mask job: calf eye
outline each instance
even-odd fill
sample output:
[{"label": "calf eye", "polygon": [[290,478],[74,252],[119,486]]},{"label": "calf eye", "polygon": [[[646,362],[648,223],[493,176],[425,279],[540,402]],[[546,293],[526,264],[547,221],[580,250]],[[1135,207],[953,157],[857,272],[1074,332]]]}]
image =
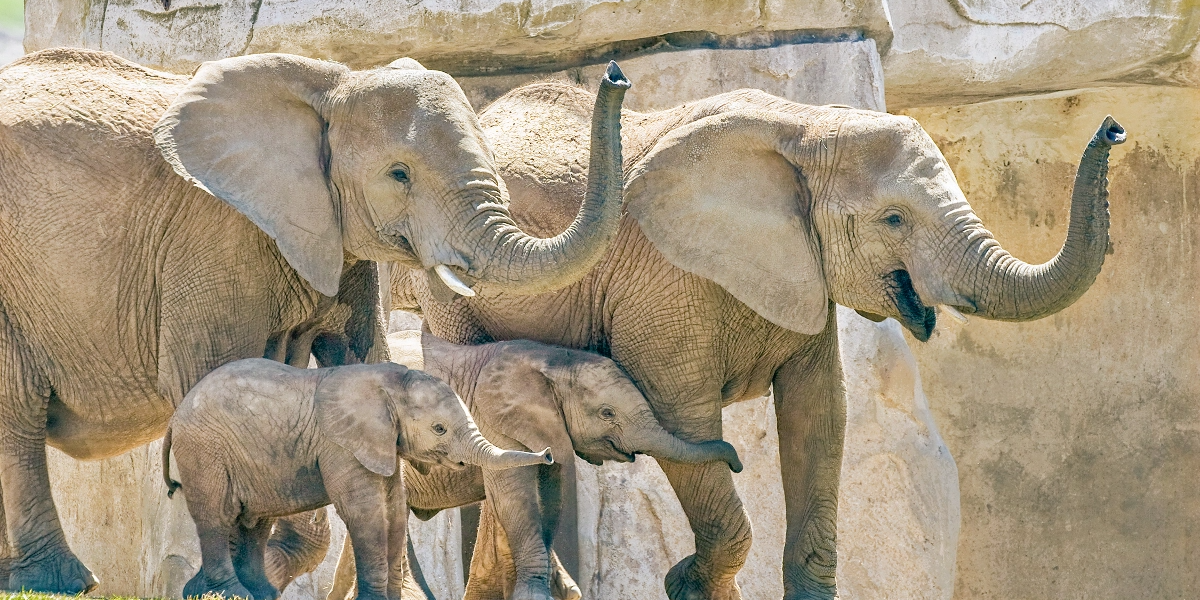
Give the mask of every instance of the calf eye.
[{"label": "calf eye", "polygon": [[436,435],[440,436],[444,435],[447,431],[446,427],[442,424],[438,423],[433,425],[432,430]]},{"label": "calf eye", "polygon": [[611,421],[615,419],[616,415],[614,410],[610,407],[602,407],[599,411],[599,415],[602,419]]},{"label": "calf eye", "polygon": [[895,228],[901,227],[904,223],[904,219],[900,214],[896,213],[892,213],[883,218],[883,222],[889,226]]},{"label": "calf eye", "polygon": [[400,183],[409,183],[409,175],[407,169],[403,167],[395,167],[389,172],[389,176],[396,181]]}]

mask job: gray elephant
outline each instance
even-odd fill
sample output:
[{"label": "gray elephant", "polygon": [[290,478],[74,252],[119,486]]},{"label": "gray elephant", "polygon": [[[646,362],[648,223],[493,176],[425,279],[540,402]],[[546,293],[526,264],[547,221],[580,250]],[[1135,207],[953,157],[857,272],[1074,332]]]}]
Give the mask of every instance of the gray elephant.
[{"label": "gray elephant", "polygon": [[[500,450],[482,435],[458,396],[444,383],[429,374],[392,363],[312,369],[299,369],[268,359],[246,359],[226,364],[207,375],[188,393],[172,419],[163,448],[163,467],[169,495],[182,487],[200,539],[203,565],[184,590],[187,597],[210,593],[272,600],[280,594],[265,576],[264,552],[275,518],[333,504],[345,522],[356,554],[358,598],[401,598],[408,509],[400,461],[460,469],[469,463],[498,471],[522,466],[553,464],[549,447],[539,453]],[[183,485],[169,477],[172,445]]]},{"label": "gray elephant", "polygon": [[[1087,290],[1100,270],[1109,247],[1106,175],[1110,146],[1123,142],[1126,133],[1108,117],[1085,149],[1075,181],[1067,240],[1058,255],[1044,265],[1025,264],[1006,252],[973,213],[938,147],[913,119],[868,111],[803,105],[745,89],[653,113],[625,113],[627,212],[611,251],[586,278],[553,294],[521,296],[490,292],[446,302],[430,295],[426,276],[410,270],[393,278],[393,307],[420,310],[434,333],[459,344],[523,338],[609,354],[635,381],[668,431],[690,441],[721,438],[721,407],[773,391],[778,424],[787,527],[782,574],[786,599],[835,597],[837,496],[845,419],[845,401],[833,303],[844,304],[874,319],[895,318],[922,342],[934,332],[937,306],[1007,322],[1036,319],[1066,308]],[[576,175],[586,154],[588,93],[572,86],[546,83],[515,89],[480,114],[513,195],[513,218],[543,232],[561,230],[583,195]],[[741,598],[735,577],[750,551],[751,527],[727,469],[715,465],[660,462],[695,532],[696,550],[666,573],[666,593],[674,600]]]},{"label": "gray elephant", "polygon": [[[51,495],[45,456],[46,443],[82,460],[112,456],[160,437],[187,390],[209,371],[234,359],[273,356],[307,364],[310,351],[324,364],[387,358],[377,307],[379,294],[372,261],[391,261],[437,274],[435,291],[471,293],[468,282],[524,292],[545,291],[580,277],[603,253],[619,221],[621,184],[619,109],[627,82],[614,65],[606,76],[594,125],[595,152],[587,200],[567,233],[547,239],[530,237],[516,226],[506,210],[507,194],[472,108],[453,79],[404,59],[394,67],[355,72],[337,64],[277,53],[206,62],[189,78],[150,70],[105,52],[54,48],[24,56],[0,70],[0,357],[0,488],[6,527],[0,529],[0,582],[12,588],[74,593],[93,589],[97,580],[68,548]],[[349,312],[346,329],[327,336],[315,326],[328,312]]]},{"label": "gray elephant", "polygon": [[[502,447],[517,450],[547,447],[560,460],[552,465],[500,470],[488,468],[409,470],[405,477],[408,502],[414,513],[426,520],[441,510],[484,500],[483,515],[464,599],[573,600],[580,598],[580,591],[550,549],[560,522],[560,500],[564,483],[576,481],[572,453],[595,465],[607,460],[631,463],[637,453],[683,463],[720,462],[736,473],[743,469],[735,449],[723,440],[687,443],[667,433],[656,420],[645,397],[613,361],[596,354],[521,340],[476,346],[450,344],[429,333],[398,332],[387,337],[393,360],[442,378],[463,397],[484,435]],[[349,592],[353,562],[348,543],[343,550],[330,600],[344,600]]]}]

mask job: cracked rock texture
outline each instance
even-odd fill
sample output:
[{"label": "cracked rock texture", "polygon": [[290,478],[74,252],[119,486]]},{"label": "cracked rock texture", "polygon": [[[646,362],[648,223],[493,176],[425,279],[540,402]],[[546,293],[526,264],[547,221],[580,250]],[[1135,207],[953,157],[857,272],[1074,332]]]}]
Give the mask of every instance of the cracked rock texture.
[{"label": "cracked rock texture", "polygon": [[1190,0],[910,0],[888,3],[895,37],[883,60],[890,108],[957,104],[1016,95],[1119,83],[1200,87],[1200,3]]}]

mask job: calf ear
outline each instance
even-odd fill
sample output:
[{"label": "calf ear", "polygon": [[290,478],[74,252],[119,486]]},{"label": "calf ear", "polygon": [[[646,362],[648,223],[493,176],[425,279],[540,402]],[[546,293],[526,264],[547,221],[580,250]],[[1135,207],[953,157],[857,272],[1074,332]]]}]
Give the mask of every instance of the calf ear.
[{"label": "calf ear", "polygon": [[365,468],[381,476],[390,477],[396,472],[398,457],[397,443],[398,427],[393,414],[391,394],[392,380],[398,381],[408,369],[400,365],[386,364],[382,365],[355,365],[338,368],[324,378],[318,385],[315,395],[315,407],[318,426],[323,435],[352,454]]}]

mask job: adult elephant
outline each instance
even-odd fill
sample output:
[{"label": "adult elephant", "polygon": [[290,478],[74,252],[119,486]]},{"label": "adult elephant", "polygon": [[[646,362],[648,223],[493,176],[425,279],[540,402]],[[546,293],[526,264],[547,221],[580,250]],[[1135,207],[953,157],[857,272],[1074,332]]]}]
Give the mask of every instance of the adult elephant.
[{"label": "adult elephant", "polygon": [[[97,580],[68,548],[51,495],[44,451],[47,443],[81,460],[111,456],[161,437],[184,393],[207,372],[233,359],[267,356],[307,364],[310,350],[325,364],[385,357],[373,261],[389,261],[438,273],[445,288],[471,293],[462,278],[524,292],[547,291],[582,276],[604,252],[619,222],[621,182],[619,112],[626,81],[613,64],[606,76],[594,123],[595,153],[587,200],[567,232],[547,240],[528,236],[510,219],[491,151],[464,94],[450,77],[403,58],[390,68],[354,72],[338,64],[273,53],[205,63],[189,78],[149,70],[108,53],[55,48],[29,55],[0,70],[0,481],[8,556],[0,566],[9,588],[75,593],[93,589]],[[320,326],[328,318],[348,325],[325,337]]]},{"label": "adult elephant", "polygon": [[[521,297],[490,288],[476,297],[439,301],[428,292],[428,277],[414,271],[393,277],[393,307],[420,310],[435,334],[461,344],[521,338],[598,351],[615,359],[638,384],[667,430],[691,442],[720,439],[722,406],[774,392],[788,525],[783,567],[785,598],[832,598],[835,594],[837,493],[846,410],[833,303],[849,306],[876,320],[894,317],[923,342],[933,333],[938,304],[993,320],[1023,321],[1043,317],[1071,305],[1096,279],[1108,247],[1107,160],[1110,146],[1125,139],[1120,126],[1108,118],[1085,150],[1075,183],[1068,237],[1059,254],[1045,265],[1028,265],[1007,254],[974,214],[935,144],[913,119],[868,111],[800,105],[757,91],[735,91],[651,114],[625,113],[626,213],[612,249],[591,273],[570,287],[548,294]],[[589,95],[579,89],[547,82],[512,91],[480,115],[512,195],[512,215],[530,231],[560,231],[580,201]],[[667,595],[674,600],[741,598],[735,579],[750,549],[751,528],[727,468],[717,464],[688,465],[659,460],[696,534],[696,553],[677,563],[666,576]]]}]

